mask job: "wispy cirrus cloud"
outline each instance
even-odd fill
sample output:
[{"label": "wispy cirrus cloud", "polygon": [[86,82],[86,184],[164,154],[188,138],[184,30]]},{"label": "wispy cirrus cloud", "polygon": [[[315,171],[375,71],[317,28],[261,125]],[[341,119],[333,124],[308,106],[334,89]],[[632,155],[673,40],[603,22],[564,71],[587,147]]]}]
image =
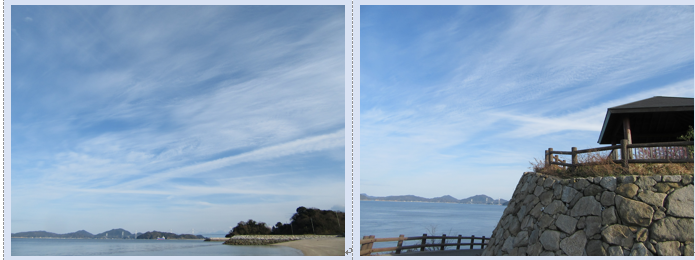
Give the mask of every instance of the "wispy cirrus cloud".
[{"label": "wispy cirrus cloud", "polygon": [[528,162],[543,156],[543,150],[548,148],[595,147],[607,108],[655,96],[672,96],[693,97],[693,9],[689,7],[665,6],[472,6],[450,7],[426,6],[363,6],[361,12],[361,192],[376,195],[413,194],[432,197],[448,194],[460,198],[480,194],[503,198],[511,195],[519,174],[528,169]]},{"label": "wispy cirrus cloud", "polygon": [[[234,210],[234,204],[255,203],[259,205],[287,204],[279,208],[294,210],[298,206],[329,208],[344,204],[344,192],[335,186],[344,182],[344,9],[340,6],[15,6],[12,11],[12,165],[13,231],[45,229],[54,232],[70,232],[84,228],[77,223],[61,226],[30,226],[35,213],[48,203],[58,206],[55,215],[68,216],[89,208],[91,214],[102,216],[112,208],[157,206],[162,212],[178,210],[183,205],[195,205],[220,214]],[[202,221],[182,216],[175,221],[215,231],[234,223]],[[235,194],[224,207],[213,195],[219,193]],[[130,222],[131,228],[156,229],[158,224]],[[271,224],[273,215],[286,217],[274,211],[256,213]],[[91,225],[98,232],[113,228],[112,224],[105,222]],[[311,198],[310,191],[327,193],[322,199]],[[257,217],[240,213],[234,216],[243,219]],[[294,186],[268,184],[269,180]],[[244,181],[244,188],[229,180]],[[334,187],[327,192],[323,186]]]}]

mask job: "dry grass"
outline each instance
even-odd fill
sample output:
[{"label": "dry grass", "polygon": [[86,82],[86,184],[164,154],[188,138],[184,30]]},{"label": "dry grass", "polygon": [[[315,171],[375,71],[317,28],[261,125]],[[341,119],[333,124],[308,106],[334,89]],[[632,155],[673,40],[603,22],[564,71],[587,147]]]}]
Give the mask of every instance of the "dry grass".
[{"label": "dry grass", "polygon": [[546,166],[544,160],[539,160],[534,158],[535,162],[530,162],[531,166],[530,168],[535,172],[564,178],[583,177],[610,176],[631,175],[684,175],[688,174],[692,175],[694,170],[693,163],[652,163],[638,164],[634,163],[630,164],[628,170],[624,169],[621,164],[617,164],[612,161],[607,153],[595,152],[597,153],[589,153],[578,155],[578,162],[583,165],[574,168],[555,165]]}]

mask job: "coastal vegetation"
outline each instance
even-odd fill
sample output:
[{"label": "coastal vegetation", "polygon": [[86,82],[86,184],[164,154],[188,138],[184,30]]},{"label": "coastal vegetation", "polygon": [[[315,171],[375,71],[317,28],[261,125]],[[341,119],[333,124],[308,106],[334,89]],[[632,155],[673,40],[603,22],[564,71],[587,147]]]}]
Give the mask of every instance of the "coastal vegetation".
[{"label": "coastal vegetation", "polygon": [[168,239],[204,239],[206,238],[201,235],[183,234],[179,235],[172,233],[168,232],[152,231],[148,231],[143,234],[138,236],[137,239],[155,239],[163,237],[163,238]]},{"label": "coastal vegetation", "polygon": [[224,237],[232,237],[236,235],[265,235],[269,234],[278,235],[300,235],[304,234],[327,235],[344,235],[345,229],[345,212],[329,210],[322,210],[314,208],[301,207],[297,208],[296,213],[291,217],[289,225],[279,222],[271,228],[267,227],[265,222],[257,222],[251,219],[245,222],[240,222]]}]

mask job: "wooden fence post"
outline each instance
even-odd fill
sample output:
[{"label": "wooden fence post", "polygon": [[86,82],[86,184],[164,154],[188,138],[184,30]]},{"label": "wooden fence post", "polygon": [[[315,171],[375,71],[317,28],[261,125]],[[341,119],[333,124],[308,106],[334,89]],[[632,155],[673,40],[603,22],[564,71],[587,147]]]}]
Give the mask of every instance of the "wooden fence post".
[{"label": "wooden fence post", "polygon": [[423,236],[421,244],[421,251],[425,251],[426,240],[427,234],[423,234]]},{"label": "wooden fence post", "polygon": [[403,244],[404,239],[404,235],[402,233],[399,237],[399,242],[398,240],[397,248],[395,254],[400,254],[401,252],[401,248]]},{"label": "wooden fence post", "polygon": [[572,147],[572,168],[575,168],[578,163],[577,152],[577,147]]},{"label": "wooden fence post", "polygon": [[629,157],[628,152],[627,143],[628,145],[628,140],[626,139],[622,139],[621,142],[621,155],[623,162],[623,166],[626,170],[629,169],[628,160]]},{"label": "wooden fence post", "polygon": [[444,250],[445,248],[444,244],[446,243],[446,234],[443,234],[442,237],[442,245],[440,249],[440,250]]},{"label": "wooden fence post", "polygon": [[485,245],[486,245],[485,240],[485,236],[482,236],[482,240],[481,249],[484,249]]},{"label": "wooden fence post", "polygon": [[[360,253],[361,252],[367,249],[367,244],[362,244],[360,249]],[[366,239],[370,236],[363,236],[362,239]]]},{"label": "wooden fence post", "polygon": [[475,237],[473,234],[471,237],[471,242],[470,249],[473,249],[474,245],[473,246],[475,238]]},{"label": "wooden fence post", "polygon": [[[372,241],[373,242],[369,242],[367,248],[369,251],[370,256],[371,254],[371,249],[373,248],[374,242]],[[375,237],[375,235],[371,235],[367,238],[374,239]]]},{"label": "wooden fence post", "polygon": [[460,234],[459,233],[457,243],[457,248],[455,249],[460,250],[462,235]]},{"label": "wooden fence post", "polygon": [[548,148],[548,150],[546,152],[546,166],[549,167],[551,166],[552,154],[553,148]]}]

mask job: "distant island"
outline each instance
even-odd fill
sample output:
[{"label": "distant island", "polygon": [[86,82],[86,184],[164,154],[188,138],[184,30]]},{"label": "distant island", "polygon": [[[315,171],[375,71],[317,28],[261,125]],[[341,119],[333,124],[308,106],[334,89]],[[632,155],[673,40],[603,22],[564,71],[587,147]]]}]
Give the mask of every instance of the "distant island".
[{"label": "distant island", "polygon": [[449,195],[433,198],[427,198],[411,195],[405,195],[391,196],[381,197],[369,196],[364,193],[360,193],[360,201],[386,201],[409,202],[419,202],[442,203],[474,204],[502,205],[507,205],[509,201],[502,199],[494,199],[486,195],[476,195],[468,198],[462,199],[457,199]]},{"label": "distant island", "polygon": [[121,228],[120,228],[107,231],[94,235],[84,230],[80,230],[72,233],[60,234],[44,231],[38,231],[20,232],[11,234],[11,238],[44,238],[67,239],[156,239],[162,237],[166,239],[206,239],[201,235],[184,234],[178,235],[173,233],[156,231],[150,231],[143,233],[134,234]]}]

